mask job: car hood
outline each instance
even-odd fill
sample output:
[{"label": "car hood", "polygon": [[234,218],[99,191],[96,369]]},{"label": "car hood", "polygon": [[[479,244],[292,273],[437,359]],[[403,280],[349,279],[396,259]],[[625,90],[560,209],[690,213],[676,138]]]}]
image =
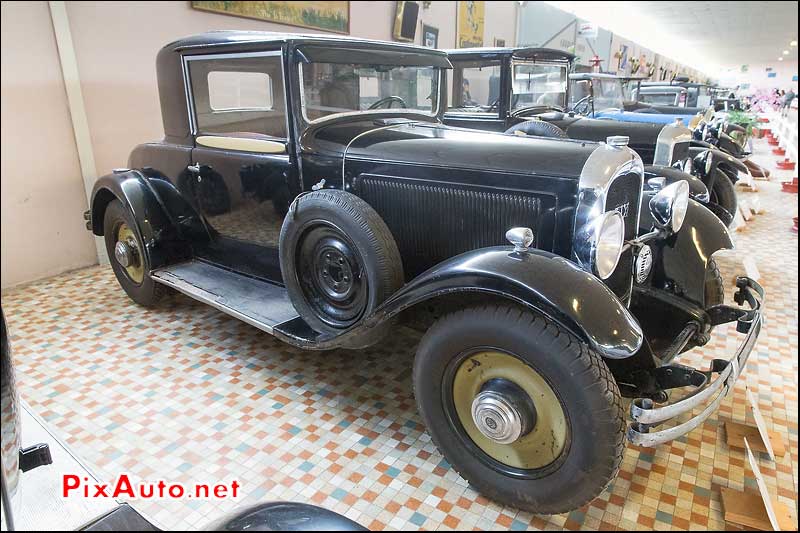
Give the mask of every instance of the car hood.
[{"label": "car hood", "polygon": [[471,169],[494,172],[578,178],[588,157],[597,147],[596,143],[574,140],[556,140],[478,131],[447,126],[435,122],[409,121],[392,124],[382,124],[378,121],[365,121],[336,123],[315,128],[310,138],[303,139],[306,148],[316,148],[329,152],[342,151],[347,161],[358,159],[384,162],[412,164],[439,167]]}]

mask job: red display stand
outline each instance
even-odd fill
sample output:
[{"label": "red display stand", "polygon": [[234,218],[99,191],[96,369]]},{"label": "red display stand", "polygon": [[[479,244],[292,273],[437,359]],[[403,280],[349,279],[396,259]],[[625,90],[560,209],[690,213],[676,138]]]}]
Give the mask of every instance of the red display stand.
[{"label": "red display stand", "polygon": [[779,156],[785,156],[786,154],[786,150],[783,148],[779,148],[773,149],[772,152],[774,155]]},{"label": "red display stand", "polygon": [[782,182],[782,188],[783,192],[792,193],[798,193],[798,178],[796,177],[791,180],[793,181]]},{"label": "red display stand", "polygon": [[777,164],[777,168],[783,170],[794,170],[795,168],[795,162],[791,161],[788,159],[784,159],[784,161],[779,161]]}]

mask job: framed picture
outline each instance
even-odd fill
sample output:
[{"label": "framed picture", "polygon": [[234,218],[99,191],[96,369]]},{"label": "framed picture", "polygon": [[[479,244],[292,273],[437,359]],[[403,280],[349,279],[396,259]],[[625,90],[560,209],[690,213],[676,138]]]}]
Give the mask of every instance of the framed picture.
[{"label": "framed picture", "polygon": [[506,47],[506,43],[505,39],[494,38],[494,46],[500,48]]},{"label": "framed picture", "polygon": [[482,47],[484,42],[485,5],[485,1],[458,1],[457,6],[457,48],[474,47]]},{"label": "framed picture", "polygon": [[415,40],[420,5],[415,1],[396,1],[396,14],[393,29],[393,38],[398,41],[411,42]]},{"label": "framed picture", "polygon": [[293,26],[327,31],[336,33],[349,34],[350,14],[350,1],[345,1],[192,1],[191,5],[194,9],[278,23]]},{"label": "framed picture", "polygon": [[422,37],[422,45],[429,48],[438,48],[438,38],[439,32],[438,28],[423,24]]}]

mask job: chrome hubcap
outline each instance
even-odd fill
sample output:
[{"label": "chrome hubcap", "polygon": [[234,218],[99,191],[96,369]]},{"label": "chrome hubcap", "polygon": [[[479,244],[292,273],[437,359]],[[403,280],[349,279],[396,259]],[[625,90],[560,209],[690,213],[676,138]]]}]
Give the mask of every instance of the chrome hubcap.
[{"label": "chrome hubcap", "polygon": [[522,423],[521,416],[514,406],[501,395],[491,391],[483,391],[474,399],[472,406],[472,416],[476,426],[483,435],[501,444],[509,444],[516,441],[522,434]]},{"label": "chrome hubcap", "polygon": [[130,246],[125,242],[120,241],[115,244],[114,252],[115,258],[120,265],[126,268],[132,265],[133,259],[133,252]]},{"label": "chrome hubcap", "polygon": [[536,410],[530,398],[523,389],[511,381],[502,378],[488,380],[483,386],[480,393],[473,400],[471,410],[473,421],[480,432],[489,439],[501,444],[511,444],[530,432],[534,427],[536,420]]}]

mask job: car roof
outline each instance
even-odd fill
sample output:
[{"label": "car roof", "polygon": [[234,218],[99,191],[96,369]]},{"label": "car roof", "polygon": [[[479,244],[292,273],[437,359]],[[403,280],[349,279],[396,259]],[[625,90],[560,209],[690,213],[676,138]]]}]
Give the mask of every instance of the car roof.
[{"label": "car roof", "polygon": [[177,52],[195,49],[224,48],[257,48],[264,45],[288,43],[301,44],[323,44],[368,45],[392,50],[403,51],[440,56],[446,56],[445,51],[433,49],[411,44],[399,43],[337,35],[291,33],[256,31],[222,30],[215,30],[178,39],[164,46],[161,50],[169,50]]},{"label": "car roof", "polygon": [[469,48],[449,49],[444,51],[450,56],[460,56],[474,58],[486,58],[492,56],[510,56],[525,59],[556,60],[564,60],[573,61],[576,56],[568,52],[561,50],[549,48],[533,47],[476,47],[474,48]]}]

